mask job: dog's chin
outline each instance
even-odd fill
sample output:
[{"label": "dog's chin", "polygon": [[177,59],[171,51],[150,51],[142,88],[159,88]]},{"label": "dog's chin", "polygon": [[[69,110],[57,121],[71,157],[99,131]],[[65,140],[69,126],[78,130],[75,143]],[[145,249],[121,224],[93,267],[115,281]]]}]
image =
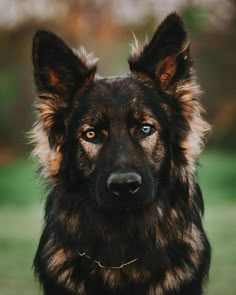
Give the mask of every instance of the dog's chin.
[{"label": "dog's chin", "polygon": [[143,211],[144,210],[148,207],[152,205],[153,203],[154,198],[150,198],[140,201],[135,201],[135,200],[124,202],[126,201],[122,201],[116,200],[115,202],[113,201],[101,201],[97,203],[98,207],[98,211],[99,210],[105,214],[118,214],[125,213],[127,214],[139,211]]}]

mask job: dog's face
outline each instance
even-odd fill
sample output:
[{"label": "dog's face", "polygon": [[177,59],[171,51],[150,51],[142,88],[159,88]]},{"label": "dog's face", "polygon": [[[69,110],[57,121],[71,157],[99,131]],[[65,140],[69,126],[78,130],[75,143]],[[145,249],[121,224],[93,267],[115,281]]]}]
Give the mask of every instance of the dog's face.
[{"label": "dog's face", "polygon": [[[33,56],[35,79],[38,92],[38,103],[39,120],[34,130],[34,139],[36,143],[35,153],[41,162],[44,176],[56,183],[64,182],[64,187],[74,191],[86,191],[86,197],[96,206],[103,209],[135,209],[144,207],[158,198],[165,186],[171,185],[169,178],[177,169],[181,170],[183,166],[191,171],[198,151],[202,133],[205,127],[199,115],[199,110],[196,111],[194,99],[197,91],[192,79],[191,67],[192,63],[183,23],[177,15],[172,14],[160,25],[150,42],[140,49],[134,49],[129,59],[130,73],[120,77],[101,78],[96,75],[96,64],[89,60],[83,51],[76,54],[70,49],[56,36],[47,32],[38,32],[34,38]],[[184,169],[181,173],[184,179]]]},{"label": "dog's face", "polygon": [[130,209],[140,207],[153,200],[157,192],[159,176],[165,154],[164,140],[162,132],[163,128],[159,125],[165,125],[165,114],[157,102],[160,94],[152,90],[145,94],[145,86],[141,85],[130,76],[125,77],[102,79],[95,82],[88,90],[84,96],[78,99],[78,108],[73,115],[71,120],[71,124],[76,124],[75,130],[73,135],[77,146],[76,156],[77,164],[77,169],[81,170],[87,180],[90,194],[92,198],[96,197],[96,201],[99,206],[103,208],[109,207]]}]

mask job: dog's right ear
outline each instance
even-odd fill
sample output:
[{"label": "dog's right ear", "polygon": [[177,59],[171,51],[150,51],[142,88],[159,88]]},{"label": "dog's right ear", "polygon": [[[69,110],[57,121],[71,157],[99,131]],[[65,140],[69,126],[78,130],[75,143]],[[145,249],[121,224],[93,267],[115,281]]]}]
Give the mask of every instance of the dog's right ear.
[{"label": "dog's right ear", "polygon": [[95,80],[96,64],[96,59],[92,59],[92,55],[87,55],[84,49],[82,49],[76,53],[67,46],[62,40],[52,33],[44,31],[40,31],[35,34],[33,41],[33,48],[32,52],[35,82],[36,86],[37,96],[36,106],[38,114],[38,122],[30,133],[31,142],[35,145],[33,155],[36,156],[41,164],[43,177],[51,178],[57,175],[59,171],[62,157],[62,148],[65,142],[68,119],[75,102],[74,102],[82,93]]},{"label": "dog's right ear", "polygon": [[67,99],[74,95],[75,91],[81,87],[87,79],[93,77],[96,70],[96,65],[89,64],[85,56],[77,55],[59,38],[53,33],[45,31],[38,31],[35,35],[33,41],[32,58],[33,56],[34,73],[36,86],[39,93],[44,93],[46,92],[62,96]]},{"label": "dog's right ear", "polygon": [[88,61],[84,52],[76,54],[59,38],[55,34],[45,31],[39,31],[34,35],[32,52],[34,71],[35,82],[38,95],[37,107],[39,114],[39,119],[43,126],[44,130],[48,136],[51,146],[60,145],[60,141],[61,133],[65,126],[66,113],[72,104],[75,94],[86,84],[94,79],[96,68],[96,64]]}]

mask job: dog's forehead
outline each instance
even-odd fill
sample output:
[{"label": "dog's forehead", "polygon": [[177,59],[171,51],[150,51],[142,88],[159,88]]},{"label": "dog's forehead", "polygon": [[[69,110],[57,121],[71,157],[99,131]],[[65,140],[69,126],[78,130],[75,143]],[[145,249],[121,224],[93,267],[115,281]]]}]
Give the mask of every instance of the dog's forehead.
[{"label": "dog's forehead", "polygon": [[128,76],[123,76],[100,78],[96,80],[90,89],[86,94],[84,102],[89,104],[90,106],[94,106],[99,104],[99,108],[103,107],[107,108],[107,112],[110,109],[114,109],[118,111],[121,108],[124,113],[126,107],[126,110],[134,108],[142,108],[145,98],[145,93],[142,88],[142,85],[136,81],[131,76],[127,75]]},{"label": "dog's forehead", "polygon": [[131,77],[127,75],[128,76],[122,76],[108,77],[100,79],[97,80],[95,84],[95,91],[99,96],[99,94],[104,97],[105,97],[112,102],[124,103],[128,103],[135,97],[137,97],[141,99],[143,97],[141,89],[139,84]]},{"label": "dog's forehead", "polygon": [[[121,116],[124,119],[128,117],[143,120],[149,117],[156,118],[155,109],[159,109],[158,104],[158,94],[156,91],[153,98],[140,81],[135,80],[130,74],[125,76],[120,76],[101,78],[97,78],[96,80],[83,98],[79,103],[79,110],[81,107],[83,115],[87,118],[100,118],[105,117],[109,120],[113,121],[117,118],[121,120]],[[155,106],[152,105],[154,101]]]}]

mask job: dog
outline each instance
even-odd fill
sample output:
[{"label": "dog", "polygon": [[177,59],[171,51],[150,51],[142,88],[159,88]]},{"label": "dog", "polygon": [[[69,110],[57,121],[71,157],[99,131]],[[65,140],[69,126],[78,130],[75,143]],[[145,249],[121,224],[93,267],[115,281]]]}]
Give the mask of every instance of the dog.
[{"label": "dog", "polygon": [[77,51],[68,47],[62,40],[52,33],[45,31],[39,31],[34,35],[32,55],[37,96],[36,107],[38,118],[32,130],[33,154],[39,160],[41,174],[45,180],[48,188],[45,210],[45,223],[34,261],[35,272],[42,286],[45,295],[121,295],[125,294],[160,295],[203,295],[204,285],[207,278],[210,264],[210,245],[201,222],[204,209],[201,191],[196,178],[196,166],[203,143],[204,136],[209,128],[202,115],[202,108],[199,102],[200,91],[194,73],[188,38],[183,21],[177,14],[172,13],[159,25],[153,37],[142,46],[135,40],[128,60],[130,71],[127,75],[102,78],[96,74],[96,59],[87,54],[83,48]]}]

